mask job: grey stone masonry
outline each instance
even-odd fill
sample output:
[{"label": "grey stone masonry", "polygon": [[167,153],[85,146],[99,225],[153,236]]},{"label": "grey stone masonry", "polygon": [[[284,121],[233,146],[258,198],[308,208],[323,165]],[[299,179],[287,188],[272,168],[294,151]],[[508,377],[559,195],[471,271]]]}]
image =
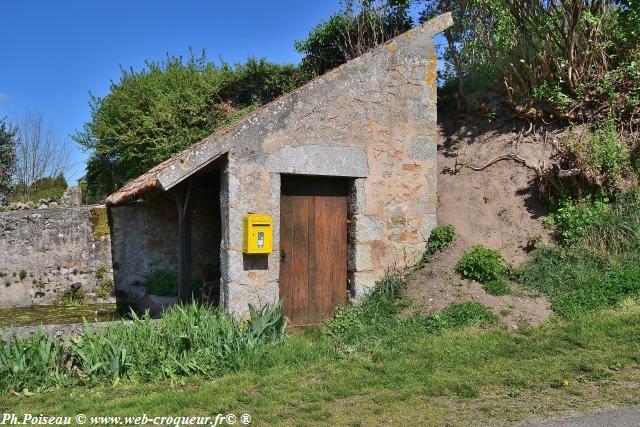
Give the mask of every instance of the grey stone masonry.
[{"label": "grey stone masonry", "polygon": [[40,209],[0,213],[0,306],[28,306],[34,304],[54,304],[61,301],[64,294],[72,292],[77,296],[80,289],[86,300],[106,302],[114,301],[114,289],[112,273],[111,246],[106,210],[104,206],[84,206],[71,208]]}]

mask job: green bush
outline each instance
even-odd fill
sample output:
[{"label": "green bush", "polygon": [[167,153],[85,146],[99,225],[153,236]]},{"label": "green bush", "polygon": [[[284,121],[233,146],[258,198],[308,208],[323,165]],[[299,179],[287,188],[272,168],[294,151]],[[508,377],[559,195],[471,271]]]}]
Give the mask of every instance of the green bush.
[{"label": "green bush", "polygon": [[592,225],[584,234],[583,241],[585,245],[603,253],[614,256],[618,256],[640,248],[640,192],[633,190],[618,197],[615,203],[605,210]]},{"label": "green bush", "polygon": [[481,245],[475,245],[469,251],[465,252],[457,264],[456,271],[462,276],[469,279],[475,280],[482,283],[498,279],[505,270],[502,256],[499,251],[495,250],[489,249]]},{"label": "green bush", "polygon": [[568,151],[574,157],[577,164],[580,168],[593,178],[594,182],[609,192],[615,192],[619,178],[631,170],[630,153],[625,143],[620,139],[616,123],[613,117],[609,117],[594,130],[588,132],[587,137],[572,141],[567,144]]},{"label": "green bush", "polygon": [[640,191],[635,189],[618,196],[613,204],[608,198],[599,198],[594,201],[583,199],[576,201],[566,200],[562,201],[560,207],[544,221],[549,225],[555,226],[557,239],[566,246],[582,244],[607,254],[618,255],[640,247]]},{"label": "green bush", "polygon": [[19,184],[16,186],[14,194],[10,198],[10,202],[21,202],[25,203],[30,201],[36,203],[42,199],[50,199],[59,200],[68,187],[67,183],[63,175],[61,174],[56,177],[47,177],[38,179],[29,186]]},{"label": "green bush", "polygon": [[511,289],[509,285],[506,280],[500,278],[498,279],[492,280],[485,283],[482,286],[485,292],[490,295],[496,296],[500,296],[507,295],[511,293]]},{"label": "green bush", "polygon": [[454,225],[446,225],[444,226],[438,226],[432,229],[430,236],[427,243],[427,251],[432,252],[432,253],[446,249],[452,246],[455,240],[456,231]]}]

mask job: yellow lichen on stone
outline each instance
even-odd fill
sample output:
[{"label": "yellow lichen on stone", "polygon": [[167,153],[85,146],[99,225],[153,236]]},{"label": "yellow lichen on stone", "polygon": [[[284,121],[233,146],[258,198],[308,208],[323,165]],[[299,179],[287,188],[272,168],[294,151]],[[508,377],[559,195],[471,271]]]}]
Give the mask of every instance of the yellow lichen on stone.
[{"label": "yellow lichen on stone", "polygon": [[428,73],[426,78],[426,82],[429,86],[433,85],[437,77],[437,58],[434,50],[429,51],[429,63],[428,68],[429,66]]},{"label": "yellow lichen on stone", "polygon": [[110,229],[109,227],[107,209],[104,207],[97,207],[90,210],[90,220],[94,237],[97,239],[110,235]]}]

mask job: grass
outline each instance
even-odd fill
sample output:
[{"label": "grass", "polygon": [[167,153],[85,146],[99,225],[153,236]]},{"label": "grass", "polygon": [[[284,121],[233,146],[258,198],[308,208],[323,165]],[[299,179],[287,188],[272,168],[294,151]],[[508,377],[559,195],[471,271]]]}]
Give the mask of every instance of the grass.
[{"label": "grass", "polygon": [[626,298],[640,296],[640,191],[635,190],[619,197],[615,203],[606,205],[601,201],[593,202],[593,207],[582,201],[574,205],[567,201],[555,215],[558,219],[558,233],[562,244],[543,247],[534,251],[530,259],[515,272],[514,278],[531,289],[546,295],[551,299],[553,311],[563,316],[574,316],[585,311],[613,306]]},{"label": "grass", "polygon": [[437,333],[415,330],[409,339],[374,339],[366,349],[340,351],[328,346],[321,330],[307,330],[289,337],[282,345],[262,347],[245,359],[237,371],[213,380],[204,380],[199,377],[147,383],[122,383],[116,387],[56,389],[31,396],[0,395],[0,405],[15,413],[44,411],[48,414],[131,415],[146,413],[152,415],[205,415],[230,412],[251,414],[254,425],[281,424],[312,425],[316,424],[365,425],[377,423],[436,425],[500,424],[552,413],[564,413],[573,409],[592,409],[612,404],[640,403],[635,382],[640,380],[640,340],[640,306],[634,301],[619,309],[582,314],[569,320],[560,320],[541,327],[509,331],[497,326],[469,326],[462,329],[446,328]]},{"label": "grass", "polygon": [[482,286],[486,293],[490,295],[497,296],[502,296],[506,295],[511,294],[512,291],[509,285],[504,279],[500,278],[501,279],[492,280],[485,283]]}]

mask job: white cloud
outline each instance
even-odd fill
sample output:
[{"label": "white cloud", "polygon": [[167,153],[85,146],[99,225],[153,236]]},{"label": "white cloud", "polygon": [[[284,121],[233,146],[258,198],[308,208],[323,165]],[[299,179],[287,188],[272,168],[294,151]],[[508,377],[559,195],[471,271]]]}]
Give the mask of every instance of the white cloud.
[{"label": "white cloud", "polygon": [[0,102],[9,100],[10,98],[11,97],[7,94],[0,92]]}]

